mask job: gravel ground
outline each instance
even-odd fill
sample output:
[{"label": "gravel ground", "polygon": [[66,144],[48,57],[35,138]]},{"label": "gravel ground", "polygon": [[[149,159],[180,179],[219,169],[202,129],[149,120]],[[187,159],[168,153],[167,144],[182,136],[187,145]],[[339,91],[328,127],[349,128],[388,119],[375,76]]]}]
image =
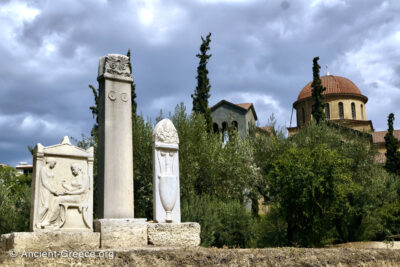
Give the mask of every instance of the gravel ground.
[{"label": "gravel ground", "polygon": [[[400,250],[380,249],[329,248],[323,249],[287,248],[255,249],[228,249],[206,248],[141,248],[125,251],[101,251],[102,254],[108,253],[106,257],[81,257],[77,256],[49,258],[50,257],[23,257],[20,255],[14,258],[8,253],[1,252],[0,256],[0,266],[279,266],[365,266],[400,266]],[[109,257],[111,253],[114,257]]]}]

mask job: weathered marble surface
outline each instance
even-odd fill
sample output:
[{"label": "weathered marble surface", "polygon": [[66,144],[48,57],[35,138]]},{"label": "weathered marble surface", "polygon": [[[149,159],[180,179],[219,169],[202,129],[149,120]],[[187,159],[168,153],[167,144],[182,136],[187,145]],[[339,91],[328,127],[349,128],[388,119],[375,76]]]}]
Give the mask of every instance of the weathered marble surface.
[{"label": "weathered marble surface", "polygon": [[178,152],[179,146],[179,141],[177,132],[171,120],[167,119],[164,119],[157,123],[153,132],[153,215],[153,221],[162,223],[165,222],[181,223],[180,202],[179,162],[179,156]]},{"label": "weathered marble surface", "polygon": [[7,251],[11,250],[20,251],[26,250],[27,251],[42,251],[65,250],[70,250],[77,251],[82,250],[99,249],[100,241],[100,233],[90,232],[76,232],[54,231],[49,232],[18,232],[7,234],[3,234],[0,239],[1,249]]},{"label": "weathered marble surface", "polygon": [[31,214],[30,227],[31,231],[92,231],[93,217],[93,147],[85,150],[72,145],[67,137],[64,137],[60,144],[47,147],[37,144],[34,150],[34,160],[31,204]]},{"label": "weathered marble surface", "polygon": [[174,247],[176,246],[191,247],[200,245],[200,224],[192,222],[187,223],[147,223],[148,239],[148,244],[156,246],[170,246]]},{"label": "weathered marble surface", "polygon": [[98,118],[99,122],[98,163],[98,175],[99,179],[98,188],[98,214],[99,218],[134,218],[133,171],[132,119],[131,84],[133,80],[130,74],[129,63],[129,58],[125,56],[116,54],[110,54],[100,59],[98,75],[99,89],[99,113]]},{"label": "weathered marble surface", "polygon": [[126,249],[136,247],[142,247],[147,246],[147,226],[146,219],[100,219],[95,221],[95,231],[101,233],[101,248],[104,249],[119,249],[117,248]]}]

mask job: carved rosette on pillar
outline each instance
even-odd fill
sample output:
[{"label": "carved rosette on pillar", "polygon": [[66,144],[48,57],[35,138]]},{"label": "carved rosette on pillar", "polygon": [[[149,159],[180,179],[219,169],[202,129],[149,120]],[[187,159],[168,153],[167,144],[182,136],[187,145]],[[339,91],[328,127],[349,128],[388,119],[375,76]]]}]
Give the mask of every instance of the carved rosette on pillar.
[{"label": "carved rosette on pillar", "polygon": [[153,134],[153,205],[154,221],[156,222],[181,223],[180,204],[179,167],[179,154],[178,156],[179,141],[177,132],[171,120],[167,119],[162,119],[155,127]]}]

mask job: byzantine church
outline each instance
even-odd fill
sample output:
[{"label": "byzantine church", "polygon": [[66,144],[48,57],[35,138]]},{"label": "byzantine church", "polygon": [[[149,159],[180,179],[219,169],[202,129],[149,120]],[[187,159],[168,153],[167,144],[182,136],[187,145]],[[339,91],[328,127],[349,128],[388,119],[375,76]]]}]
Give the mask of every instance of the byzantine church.
[{"label": "byzantine church", "polygon": [[[349,79],[344,77],[332,75],[327,71],[325,76],[320,77],[322,84],[326,89],[323,93],[325,106],[325,115],[328,120],[336,123],[348,128],[368,134],[371,142],[377,149],[379,153],[376,156],[376,162],[384,163],[386,159],[385,155],[386,151],[384,137],[387,131],[375,131],[373,125],[372,121],[367,119],[367,107],[368,97],[362,94],[361,90]],[[214,123],[214,130],[223,130],[230,125],[226,120],[235,119],[231,122],[239,131],[239,135],[244,136],[249,132],[250,123],[254,123],[258,120],[253,103],[245,103],[235,104],[222,100],[211,108],[212,115]],[[296,134],[300,128],[306,125],[311,121],[312,100],[312,80],[303,87],[293,105],[293,109],[296,110],[296,117],[297,127],[287,127],[289,136]],[[400,141],[400,130],[394,130],[394,136]],[[258,127],[259,130],[263,130],[272,131],[268,127]]]}]

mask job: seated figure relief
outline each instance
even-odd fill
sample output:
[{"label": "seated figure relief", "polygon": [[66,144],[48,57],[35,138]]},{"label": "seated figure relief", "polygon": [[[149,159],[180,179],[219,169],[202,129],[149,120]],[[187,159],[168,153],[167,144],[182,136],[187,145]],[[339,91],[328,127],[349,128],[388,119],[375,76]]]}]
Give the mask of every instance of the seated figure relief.
[{"label": "seated figure relief", "polygon": [[78,208],[78,210],[82,215],[82,219],[85,225],[90,228],[88,221],[88,207],[89,179],[82,171],[82,166],[78,163],[71,163],[70,168],[72,178],[66,178],[61,180],[61,184],[57,184],[58,179],[55,179],[54,172],[57,163],[55,159],[51,158],[46,158],[46,164],[42,168],[40,172],[40,181],[42,185],[40,195],[40,222],[36,227],[43,229],[55,229],[60,228],[66,223],[66,215],[68,208],[73,207]]}]

